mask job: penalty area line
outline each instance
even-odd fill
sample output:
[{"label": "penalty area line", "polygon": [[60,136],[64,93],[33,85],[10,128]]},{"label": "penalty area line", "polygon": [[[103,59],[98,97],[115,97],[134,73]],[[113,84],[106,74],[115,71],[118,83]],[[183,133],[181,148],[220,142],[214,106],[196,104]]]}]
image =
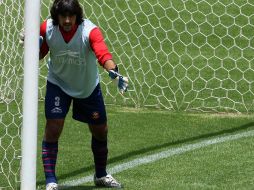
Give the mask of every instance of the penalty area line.
[{"label": "penalty area line", "polygon": [[[168,158],[172,156],[181,154],[198,149],[200,149],[207,146],[216,144],[235,140],[247,137],[251,137],[254,136],[254,130],[250,130],[252,131],[248,131],[231,135],[213,138],[213,139],[204,140],[196,143],[184,145],[180,147],[170,149],[160,152],[146,156],[132,160],[128,162],[117,165],[112,167],[108,169],[108,173],[113,174],[121,172],[142,165],[150,163],[157,161],[161,159]],[[93,177],[92,175],[90,176],[82,177],[82,178],[74,180],[70,180],[62,183],[63,184],[60,184],[61,189],[66,189],[83,184],[88,182],[92,182],[93,181]]]}]

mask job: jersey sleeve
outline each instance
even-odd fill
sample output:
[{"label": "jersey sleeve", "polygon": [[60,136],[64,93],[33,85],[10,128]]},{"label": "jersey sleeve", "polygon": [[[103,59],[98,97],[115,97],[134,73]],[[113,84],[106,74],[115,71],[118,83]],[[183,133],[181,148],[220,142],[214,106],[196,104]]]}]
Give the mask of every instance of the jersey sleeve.
[{"label": "jersey sleeve", "polygon": [[45,21],[41,24],[40,29],[40,36],[44,37],[43,38],[43,42],[40,49],[40,54],[43,56],[41,57],[45,57],[47,54],[49,50],[49,49],[48,45],[46,41],[46,35],[47,21]]},{"label": "jersey sleeve", "polygon": [[112,59],[112,55],[109,51],[103,37],[102,33],[98,27],[96,27],[90,32],[89,39],[90,45],[96,56],[100,65],[103,66],[106,61]]}]

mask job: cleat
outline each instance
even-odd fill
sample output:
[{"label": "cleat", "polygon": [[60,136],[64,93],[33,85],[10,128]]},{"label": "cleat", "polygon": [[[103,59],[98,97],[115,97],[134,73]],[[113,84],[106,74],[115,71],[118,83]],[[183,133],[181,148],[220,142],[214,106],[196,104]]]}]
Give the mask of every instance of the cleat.
[{"label": "cleat", "polygon": [[55,183],[48,183],[46,186],[46,190],[58,190],[58,185]]},{"label": "cleat", "polygon": [[98,179],[95,175],[94,178],[94,182],[96,186],[104,187],[113,188],[122,188],[122,185],[118,182],[110,175],[109,174],[103,177],[99,178]]}]

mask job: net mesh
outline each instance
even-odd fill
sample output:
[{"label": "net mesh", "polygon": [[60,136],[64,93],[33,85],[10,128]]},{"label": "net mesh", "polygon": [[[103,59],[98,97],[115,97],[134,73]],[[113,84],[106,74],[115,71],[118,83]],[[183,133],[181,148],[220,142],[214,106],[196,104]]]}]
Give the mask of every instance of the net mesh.
[{"label": "net mesh", "polygon": [[[121,74],[129,77],[130,84],[129,91],[125,96],[120,95],[105,72],[101,68],[102,87],[106,104],[111,104],[138,108],[145,107],[160,108],[175,111],[229,112],[240,113],[248,113],[253,112],[254,79],[253,60],[254,40],[253,36],[254,26],[254,1],[248,0],[159,0],[133,0],[119,1],[97,0],[91,1],[79,0],[85,11],[85,16],[101,28],[109,48],[113,55],[115,61],[119,66]],[[19,182],[20,158],[20,130],[22,119],[22,107],[23,50],[18,44],[19,33],[23,26],[24,0],[0,0],[0,117],[0,189],[17,189]],[[42,100],[45,93],[45,84],[47,69],[45,60],[40,62],[40,72],[39,95]],[[41,0],[41,20],[47,19],[52,1]]]}]

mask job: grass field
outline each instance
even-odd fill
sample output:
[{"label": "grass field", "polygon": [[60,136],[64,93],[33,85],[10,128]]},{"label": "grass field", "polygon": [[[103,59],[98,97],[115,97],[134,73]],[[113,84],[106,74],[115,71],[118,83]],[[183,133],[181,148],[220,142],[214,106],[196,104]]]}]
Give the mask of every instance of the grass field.
[{"label": "grass field", "polygon": [[[110,81],[106,73],[100,69],[104,95],[107,105],[110,129],[109,140],[109,169],[125,163],[131,163],[135,159],[147,160],[150,155],[158,156],[163,151],[182,150],[171,156],[131,168],[114,174],[125,186],[125,189],[231,189],[254,189],[253,173],[253,138],[252,133],[254,126],[254,101],[254,40],[253,36],[254,26],[254,2],[245,0],[153,0],[145,1],[141,0],[131,1],[97,0],[92,1],[80,0],[85,10],[85,15],[101,28],[108,46],[120,68],[121,73],[128,76],[130,80],[130,91],[124,96],[119,95],[115,87]],[[23,48],[18,45],[18,37],[23,25],[23,1],[0,0],[0,43],[0,190],[18,189],[20,154],[20,130],[22,119]],[[71,119],[69,114],[61,140],[57,170],[60,185],[72,180],[76,186],[69,189],[96,189],[90,180],[85,183],[78,184],[79,179],[93,175],[93,165],[90,147],[90,135],[86,126]],[[44,122],[43,101],[39,102],[38,167],[37,185],[39,189],[45,189],[40,154]],[[43,100],[45,91],[46,60],[40,62],[39,90],[40,100]],[[43,0],[41,8],[41,20],[48,18],[48,8],[52,0]],[[224,142],[202,146],[206,140],[223,138]],[[240,135],[244,132],[249,132],[249,136],[233,139],[233,135]],[[190,145],[202,147],[184,151]]]},{"label": "grass field", "polygon": [[[157,154],[163,151],[184,147],[190,144],[201,144],[205,140],[228,136],[248,131],[253,133],[254,127],[253,116],[240,115],[200,114],[173,113],[168,111],[148,110],[140,110],[117,107],[108,107],[108,112],[110,129],[109,138],[109,164],[108,168],[140,158],[145,158],[149,155],[153,154]],[[253,144],[253,136],[243,138],[207,146],[201,147],[194,150],[179,153],[167,158],[135,167],[113,175],[125,185],[125,189],[226,189],[252,189],[254,184],[253,176],[254,172],[252,168],[254,152],[252,148]],[[68,119],[60,143],[60,151],[57,170],[60,183],[72,180],[77,180],[85,176],[89,176],[93,175],[93,167],[92,156],[90,148],[90,135],[86,126]],[[38,158],[38,186],[44,185],[44,180],[40,158]],[[91,182],[89,182],[70,189],[96,189]],[[43,122],[40,122],[40,138],[41,138]]]}]

